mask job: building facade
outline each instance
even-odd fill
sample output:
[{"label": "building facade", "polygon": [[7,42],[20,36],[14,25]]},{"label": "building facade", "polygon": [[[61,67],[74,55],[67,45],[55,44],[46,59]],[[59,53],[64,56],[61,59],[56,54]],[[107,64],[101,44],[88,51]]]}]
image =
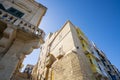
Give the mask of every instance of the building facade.
[{"label": "building facade", "polygon": [[27,75],[27,79],[32,80],[32,74],[31,76],[33,69],[34,65],[28,64],[25,68],[23,72],[24,73],[28,74]]},{"label": "building facade", "polygon": [[47,8],[44,6],[38,3],[33,0],[0,0],[0,80],[10,80],[10,78],[18,72],[21,67],[21,65],[25,57],[25,55],[27,55],[31,53],[33,49],[38,48],[39,48],[40,44],[41,44],[44,42],[44,38],[45,34],[43,30],[39,29],[38,26],[40,23],[45,13]]},{"label": "building facade", "polygon": [[23,72],[16,72],[16,74],[12,76],[10,80],[33,80],[32,76],[32,72],[34,65],[28,64],[27,65],[24,70]]},{"label": "building facade", "polygon": [[102,51],[96,47],[96,46],[93,42],[89,41],[82,31],[78,28],[73,25],[70,21],[67,21],[62,28],[58,31],[54,33],[50,33],[47,37],[44,44],[42,45],[40,54],[38,62],[35,68],[36,75],[36,79],[34,80],[120,80],[119,75],[120,74],[116,67],[113,66]]}]

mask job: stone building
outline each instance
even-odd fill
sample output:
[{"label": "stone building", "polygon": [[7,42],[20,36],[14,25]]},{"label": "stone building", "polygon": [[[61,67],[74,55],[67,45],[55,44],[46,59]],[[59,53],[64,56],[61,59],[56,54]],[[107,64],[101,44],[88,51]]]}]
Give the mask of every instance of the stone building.
[{"label": "stone building", "polygon": [[38,27],[42,19],[42,18],[46,12],[46,10],[47,8],[41,4],[38,3],[33,0],[0,0],[0,80],[8,80],[10,79],[12,75],[14,75],[18,72],[21,67],[21,65],[25,57],[25,55],[27,55],[31,53],[33,49],[38,48],[44,42],[44,38],[45,34],[43,30],[39,29]]},{"label": "stone building", "polygon": [[25,74],[26,72],[27,76],[27,79],[32,80],[32,74],[31,76],[34,66],[35,65],[28,64],[27,65],[24,70],[23,73]]},{"label": "stone building", "polygon": [[[0,0],[0,80],[120,80],[120,73],[118,69],[113,65],[111,63],[107,58],[104,53],[104,52],[97,48],[95,44],[88,40],[87,38],[81,30],[75,26],[69,21],[66,22],[62,28],[58,31],[54,33],[50,33],[47,37],[45,43],[44,42],[44,38],[45,34],[43,30],[39,29],[38,27],[45,13],[47,8],[41,4],[38,3],[33,0]],[[41,52],[37,63],[33,68],[33,65],[28,65],[23,73],[20,72],[21,66],[22,68],[22,63],[26,55],[31,54],[32,50],[39,47],[41,48]],[[39,46],[43,43],[42,47]]]},{"label": "stone building", "polygon": [[31,74],[33,69],[34,65],[28,64],[27,65],[24,70],[23,73],[26,73]]},{"label": "stone building", "polygon": [[34,65],[28,64],[27,65],[24,70],[23,72],[16,72],[15,75],[14,74],[10,80],[34,80],[32,77],[32,71],[34,67]]},{"label": "stone building", "polygon": [[[69,21],[67,21],[61,29],[54,33],[50,33],[47,37],[44,44],[42,45],[40,54],[39,59],[35,67],[35,70],[33,70],[35,78],[37,78],[33,80],[120,80],[119,76],[119,72],[115,66],[114,69],[112,65],[109,61],[103,52],[99,49],[98,49],[94,43],[88,40],[88,39],[80,29],[75,26]],[[103,60],[104,58],[104,62]],[[107,70],[108,69],[110,70]]]},{"label": "stone building", "polygon": [[[82,49],[82,45],[78,37],[78,33],[76,32],[77,28],[69,21],[67,21],[62,28],[58,31],[54,33],[50,33],[46,39],[45,44],[42,45],[41,50],[40,56],[39,58],[37,71],[38,79],[36,80],[95,80],[95,78],[92,73],[92,69],[90,68],[90,64],[87,58]],[[88,38],[84,37],[85,40],[88,40],[86,39]]]}]

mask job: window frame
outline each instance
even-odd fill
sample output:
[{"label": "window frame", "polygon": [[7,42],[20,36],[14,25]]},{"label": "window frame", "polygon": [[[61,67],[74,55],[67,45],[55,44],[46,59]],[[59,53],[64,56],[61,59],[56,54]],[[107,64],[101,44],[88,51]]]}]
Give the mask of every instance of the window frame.
[{"label": "window frame", "polygon": [[13,7],[11,7],[7,9],[7,12],[11,14],[16,17],[21,18],[24,16],[24,13]]}]

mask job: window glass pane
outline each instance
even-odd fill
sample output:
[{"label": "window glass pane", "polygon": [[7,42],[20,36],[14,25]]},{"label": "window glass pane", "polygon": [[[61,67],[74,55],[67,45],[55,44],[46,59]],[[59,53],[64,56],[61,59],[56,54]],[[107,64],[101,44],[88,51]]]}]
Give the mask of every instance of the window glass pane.
[{"label": "window glass pane", "polygon": [[20,11],[12,7],[10,7],[7,11],[11,14],[17,17],[21,18],[21,17],[25,14]]},{"label": "window glass pane", "polygon": [[0,3],[0,9],[5,10],[4,6]]}]

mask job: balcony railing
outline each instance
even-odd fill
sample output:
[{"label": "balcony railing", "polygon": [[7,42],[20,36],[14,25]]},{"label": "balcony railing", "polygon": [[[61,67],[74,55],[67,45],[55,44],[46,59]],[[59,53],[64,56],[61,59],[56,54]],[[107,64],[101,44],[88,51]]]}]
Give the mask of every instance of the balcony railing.
[{"label": "balcony railing", "polygon": [[23,31],[28,32],[28,34],[31,34],[36,36],[36,37],[44,39],[45,34],[44,31],[35,26],[24,20],[16,17],[3,10],[0,9],[0,20],[2,21],[6,21],[4,22],[9,23],[13,25],[15,25],[13,26],[18,28],[16,29],[19,29]]}]

